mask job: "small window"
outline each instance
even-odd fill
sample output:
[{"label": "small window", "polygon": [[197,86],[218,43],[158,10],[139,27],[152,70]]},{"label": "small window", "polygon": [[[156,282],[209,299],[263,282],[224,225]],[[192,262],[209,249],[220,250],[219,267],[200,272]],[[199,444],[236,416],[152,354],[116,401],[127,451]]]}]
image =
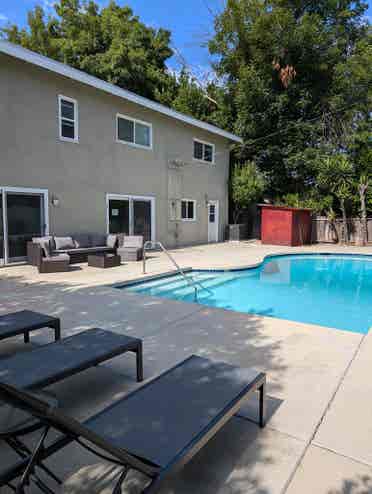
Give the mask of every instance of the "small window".
[{"label": "small window", "polygon": [[59,105],[59,135],[60,139],[70,141],[78,142],[78,106],[77,101],[67,97],[60,95],[58,99]]},{"label": "small window", "polygon": [[194,153],[193,155],[194,159],[200,161],[208,163],[214,163],[214,145],[212,144],[197,140],[194,140]]},{"label": "small window", "polygon": [[148,148],[152,148],[152,128],[151,124],[143,122],[127,117],[121,115],[117,115],[117,141],[126,143],[127,144],[131,144],[139,147]]},{"label": "small window", "polygon": [[196,201],[194,200],[183,199],[181,202],[181,219],[184,221],[195,221],[196,217]]}]

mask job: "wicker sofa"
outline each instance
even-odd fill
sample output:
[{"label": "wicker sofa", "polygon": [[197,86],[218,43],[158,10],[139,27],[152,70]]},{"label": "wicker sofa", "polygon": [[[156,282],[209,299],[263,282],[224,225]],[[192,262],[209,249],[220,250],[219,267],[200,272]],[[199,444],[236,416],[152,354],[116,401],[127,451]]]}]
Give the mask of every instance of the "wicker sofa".
[{"label": "wicker sofa", "polygon": [[69,264],[87,262],[89,254],[104,253],[116,253],[117,241],[117,236],[111,234],[107,235],[95,234],[76,234],[76,235],[61,237],[56,236],[36,237],[32,239],[32,242],[28,242],[27,247],[27,256],[29,264],[40,267],[44,260],[52,260],[57,258],[57,256],[69,256]]}]

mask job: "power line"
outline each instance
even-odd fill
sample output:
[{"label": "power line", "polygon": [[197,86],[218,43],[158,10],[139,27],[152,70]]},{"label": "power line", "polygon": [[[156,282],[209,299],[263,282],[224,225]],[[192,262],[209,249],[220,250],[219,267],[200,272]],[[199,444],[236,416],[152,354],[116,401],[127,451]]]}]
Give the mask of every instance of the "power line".
[{"label": "power line", "polygon": [[327,114],[335,115],[336,114],[342,113],[347,110],[352,108],[359,103],[355,103],[350,106],[346,106],[338,110],[331,112],[333,111],[324,112],[316,117],[306,120],[300,122],[294,123],[281,130],[276,131],[261,137],[249,141],[251,142],[247,145],[244,145],[245,148],[253,147],[255,143],[277,135],[288,133],[296,128],[301,126],[304,124],[313,122],[322,119]]}]

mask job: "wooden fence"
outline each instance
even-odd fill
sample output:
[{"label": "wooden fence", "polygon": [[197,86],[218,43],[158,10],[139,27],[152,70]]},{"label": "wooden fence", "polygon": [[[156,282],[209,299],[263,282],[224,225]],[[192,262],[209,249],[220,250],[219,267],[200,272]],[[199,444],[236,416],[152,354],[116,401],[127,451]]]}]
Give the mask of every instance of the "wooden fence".
[{"label": "wooden fence", "polygon": [[[334,243],[337,239],[337,235],[340,239],[341,231],[342,220],[338,219],[336,220],[335,225],[337,232],[336,234],[333,227],[329,222],[326,217],[314,217],[312,224],[312,242],[323,242]],[[358,243],[360,237],[361,227],[361,223],[359,218],[350,218],[348,221],[348,240],[352,243]],[[368,218],[368,241],[372,243],[372,218]]]}]

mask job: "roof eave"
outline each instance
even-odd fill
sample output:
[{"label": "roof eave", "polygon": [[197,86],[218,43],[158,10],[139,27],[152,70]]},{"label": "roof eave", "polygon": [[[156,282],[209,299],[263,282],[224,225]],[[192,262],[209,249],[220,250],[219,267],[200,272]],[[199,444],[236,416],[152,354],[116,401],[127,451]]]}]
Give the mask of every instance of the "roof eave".
[{"label": "roof eave", "polygon": [[32,51],[4,40],[0,40],[0,52],[27,62],[58,74],[69,78],[119,97],[131,102],[191,125],[220,136],[237,143],[242,143],[243,141],[240,137],[212,125],[176,111],[170,108],[104,81],[72,67],[44,56]]}]

